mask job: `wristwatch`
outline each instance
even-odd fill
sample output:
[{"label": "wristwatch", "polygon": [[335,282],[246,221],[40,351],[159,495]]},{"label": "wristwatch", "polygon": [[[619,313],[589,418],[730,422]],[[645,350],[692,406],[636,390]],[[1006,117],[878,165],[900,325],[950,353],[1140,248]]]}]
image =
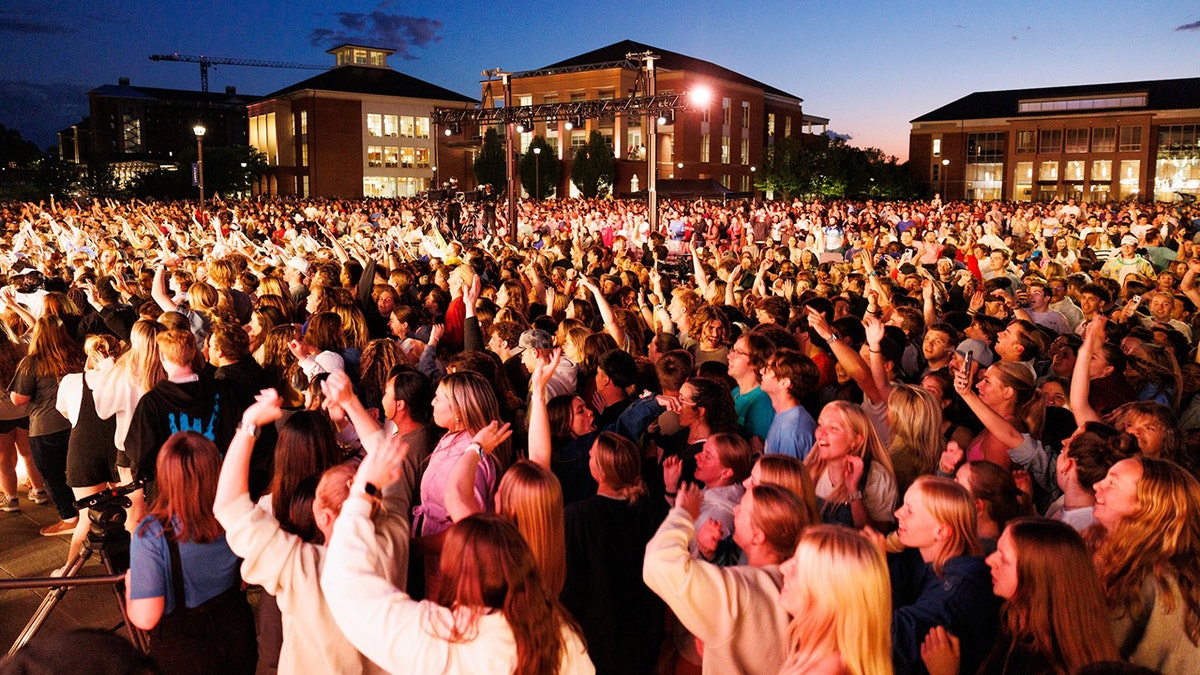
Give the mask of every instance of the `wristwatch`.
[{"label": "wristwatch", "polygon": [[483,461],[485,457],[485,453],[481,444],[477,442],[473,442],[466,447],[466,452],[471,453],[476,453],[478,456],[480,461]]}]

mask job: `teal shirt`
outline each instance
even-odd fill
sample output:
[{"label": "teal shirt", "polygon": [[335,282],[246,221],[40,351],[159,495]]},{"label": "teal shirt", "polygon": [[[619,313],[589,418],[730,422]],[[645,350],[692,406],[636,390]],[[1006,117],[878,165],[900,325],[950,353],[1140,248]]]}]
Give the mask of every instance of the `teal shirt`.
[{"label": "teal shirt", "polygon": [[765,440],[775,416],[775,412],[768,396],[759,386],[743,394],[738,386],[732,392],[739,424],[741,425],[747,438],[758,437]]}]

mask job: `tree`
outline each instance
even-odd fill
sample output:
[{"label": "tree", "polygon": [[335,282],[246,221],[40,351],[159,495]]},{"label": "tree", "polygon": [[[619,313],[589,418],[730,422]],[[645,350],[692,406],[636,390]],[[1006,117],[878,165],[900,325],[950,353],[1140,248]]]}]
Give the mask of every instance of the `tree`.
[{"label": "tree", "polygon": [[756,183],[758,189],[774,193],[785,200],[794,197],[819,198],[873,197],[877,198],[912,199],[918,194],[917,186],[897,164],[896,158],[887,155],[877,148],[857,148],[849,145],[847,137],[835,135],[804,139],[782,139],[769,150],[766,161]]},{"label": "tree", "polygon": [[492,127],[487,129],[484,135],[481,151],[475,161],[474,166],[475,177],[479,185],[491,184],[496,194],[504,194],[507,186],[507,174],[505,145],[496,129]]},{"label": "tree", "polygon": [[[248,146],[205,146],[204,151],[204,179],[207,196],[221,195],[227,197],[249,192],[253,183],[263,172],[267,166],[267,156]],[[136,196],[142,198],[175,199],[197,199],[199,194],[197,187],[192,185],[191,164],[196,161],[196,150],[189,147],[179,154],[179,168],[156,169],[140,176],[130,183],[129,189]]]},{"label": "tree", "polygon": [[[519,169],[522,187],[531,197],[542,199],[554,196],[557,188],[560,174],[560,164],[555,149],[547,143],[543,137],[539,135],[533,138],[526,153],[521,157]],[[534,151],[540,149],[540,155]]]},{"label": "tree", "polygon": [[612,147],[598,131],[592,131],[586,145],[575,151],[571,173],[572,181],[581,192],[585,198],[593,198],[607,194],[615,182],[616,165]]}]

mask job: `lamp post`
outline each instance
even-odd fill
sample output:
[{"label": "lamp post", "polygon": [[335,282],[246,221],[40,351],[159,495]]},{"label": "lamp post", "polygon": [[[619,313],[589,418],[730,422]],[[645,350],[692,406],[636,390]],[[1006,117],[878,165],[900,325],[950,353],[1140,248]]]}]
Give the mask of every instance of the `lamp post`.
[{"label": "lamp post", "polygon": [[203,139],[206,133],[206,128],[201,124],[197,124],[192,128],[197,140],[197,150],[198,154],[197,167],[197,172],[199,193],[200,211],[204,209],[205,198],[204,181],[203,152]]},{"label": "lamp post", "polygon": [[533,151],[535,155],[535,185],[536,199],[540,202],[540,161],[541,147],[534,147]]},{"label": "lamp post", "polygon": [[942,172],[942,193],[948,200],[948,177],[947,179],[948,168],[951,163],[949,159],[943,159],[942,162],[943,167]]}]

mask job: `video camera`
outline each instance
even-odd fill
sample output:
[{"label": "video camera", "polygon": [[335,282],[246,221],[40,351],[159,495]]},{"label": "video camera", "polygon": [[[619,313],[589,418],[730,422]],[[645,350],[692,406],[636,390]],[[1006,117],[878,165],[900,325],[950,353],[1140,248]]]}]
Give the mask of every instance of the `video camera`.
[{"label": "video camera", "polygon": [[126,519],[126,511],[131,505],[131,501],[127,495],[145,486],[145,481],[141,479],[128,484],[105,489],[76,501],[74,505],[77,510],[87,509],[93,527],[105,532],[123,530]]}]

